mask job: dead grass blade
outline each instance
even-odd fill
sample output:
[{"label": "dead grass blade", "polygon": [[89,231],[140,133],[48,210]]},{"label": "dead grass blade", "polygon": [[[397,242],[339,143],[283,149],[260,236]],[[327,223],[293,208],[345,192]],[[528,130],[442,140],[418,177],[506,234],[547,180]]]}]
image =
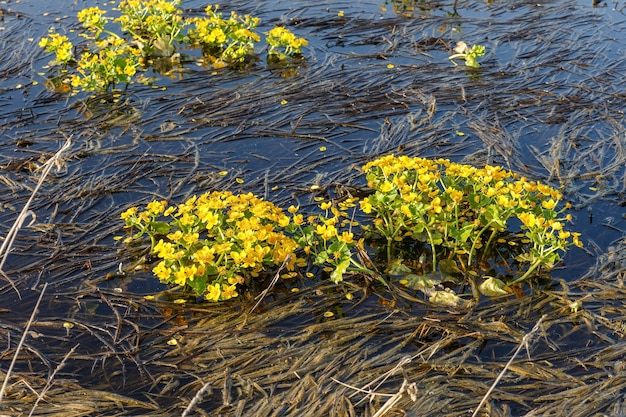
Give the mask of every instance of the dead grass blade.
[{"label": "dead grass blade", "polygon": [[0,404],[1,404],[14,366],[27,336],[31,325],[32,324],[48,284],[46,282],[42,289],[38,299],[34,307],[30,317],[26,324],[20,340],[15,350],[14,355],[7,371],[1,388],[0,389]]},{"label": "dead grass blade", "polygon": [[[68,137],[65,143],[56,153],[56,154],[45,163],[42,170],[39,181],[33,190],[30,197],[22,209],[15,222],[7,234],[1,247],[0,248],[0,272],[2,270],[17,234],[18,231],[22,226],[24,222],[29,215],[33,217],[33,223],[36,218],[34,214],[30,209],[30,206],[42,184],[43,184],[51,170],[60,160],[61,156],[71,145],[71,137]],[[11,284],[19,297],[20,294],[17,288],[4,272],[3,275]]]},{"label": "dead grass blade", "polygon": [[539,330],[541,323],[546,317],[544,314],[537,322],[531,331],[525,335],[517,348],[498,376],[497,377],[492,385],[484,396],[472,415],[472,417],[476,417],[478,414],[481,408],[509,368],[523,347],[526,347],[527,351],[529,351],[528,344],[531,337]]}]

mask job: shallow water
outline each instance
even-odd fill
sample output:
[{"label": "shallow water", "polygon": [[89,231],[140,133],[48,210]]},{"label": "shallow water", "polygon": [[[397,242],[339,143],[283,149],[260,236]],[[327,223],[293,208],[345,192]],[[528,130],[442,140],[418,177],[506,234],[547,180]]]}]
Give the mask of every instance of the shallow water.
[{"label": "shallow water", "polygon": [[[149,294],[161,288],[146,271],[129,280],[99,281],[130,259],[112,239],[122,233],[119,215],[126,207],[159,197],[179,201],[193,194],[215,189],[252,191],[284,206],[298,202],[304,207],[313,205],[311,185],[362,184],[355,167],[388,152],[443,157],[475,164],[500,164],[523,175],[559,186],[576,208],[573,228],[584,233],[586,249],[571,251],[554,277],[573,281],[585,274],[601,255],[623,237],[626,190],[626,144],[624,75],[626,71],[626,9],[622,2],[557,1],[459,1],[455,10],[451,1],[424,3],[412,12],[385,1],[294,1],[220,2],[222,8],[262,17],[261,33],[279,22],[310,41],[306,63],[297,69],[298,74],[287,78],[261,61],[246,71],[215,70],[189,62],[185,73],[158,81],[163,90],[132,84],[122,95],[122,103],[84,106],[85,96],[67,97],[46,90],[43,66],[51,59],[38,49],[37,41],[52,25],[60,32],[73,28],[75,12],[100,1],[48,1],[44,11],[40,1],[0,2],[5,14],[0,26],[0,45],[5,52],[0,64],[0,163],[33,161],[39,165],[71,135],[73,143],[65,162],[44,185],[31,207],[37,218],[34,227],[23,229],[4,269],[20,288],[22,301],[8,284],[3,287],[1,295],[10,320],[20,324],[39,294],[32,290],[49,281],[50,300],[40,310],[41,321],[62,322],[81,309],[67,313],[67,305],[83,291],[93,297],[86,283],[96,281],[102,289],[118,287],[132,295]],[[39,178],[25,166],[2,171],[5,194],[0,220],[4,234]],[[460,40],[488,48],[479,71],[456,67],[448,60],[449,50]],[[112,319],[103,303],[92,300],[83,306],[98,323]],[[197,14],[206,3],[190,0],[184,7]],[[90,352],[95,342],[85,335],[83,343]],[[228,169],[226,178],[216,174]]]}]

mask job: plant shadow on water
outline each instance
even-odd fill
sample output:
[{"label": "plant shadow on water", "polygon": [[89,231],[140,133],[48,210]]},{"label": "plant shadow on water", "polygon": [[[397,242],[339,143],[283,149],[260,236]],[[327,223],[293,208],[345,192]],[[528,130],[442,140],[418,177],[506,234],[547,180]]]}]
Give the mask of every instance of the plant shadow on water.
[{"label": "plant shadow on water", "polygon": [[[138,85],[93,99],[50,92],[41,73],[49,59],[36,44],[51,26],[70,36],[77,12],[88,5],[53,1],[45,14],[34,0],[27,0],[2,9],[0,40],[6,58],[0,62],[1,113],[0,178],[5,191],[0,208],[3,237],[31,195],[44,164],[69,136],[73,144],[58,162],[29,206],[36,218],[25,222],[2,270],[15,286],[2,279],[2,332],[6,341],[0,374],[4,376],[44,283],[49,283],[0,404],[3,414],[27,415],[44,389],[34,415],[180,415],[190,406],[190,415],[371,416],[390,405],[385,415],[471,415],[524,337],[545,314],[540,330],[504,374],[482,410],[488,415],[621,415],[626,411],[623,355],[626,350],[624,212],[626,193],[626,96],[620,88],[626,68],[626,20],[622,3],[554,0],[546,2],[455,2],[388,1],[339,2],[233,1],[219,4],[223,10],[259,16],[261,33],[279,22],[310,41],[303,61],[286,73],[261,61],[244,70],[216,69],[189,64],[173,78],[161,77],[154,87]],[[522,296],[485,300],[469,309],[444,308],[394,284],[391,291],[356,276],[337,286],[322,277],[279,282],[254,311],[254,292],[225,303],[207,303],[161,285],[139,261],[146,248],[124,248],[112,238],[123,234],[120,212],[158,198],[176,203],[210,190],[250,191],[284,208],[292,204],[315,211],[316,197],[332,197],[338,190],[365,185],[358,166],[389,153],[443,158],[478,166],[492,163],[558,188],[575,207],[574,224],[586,247],[571,250],[546,282],[530,281]],[[477,70],[453,66],[447,58],[458,41],[486,45],[487,52]],[[186,13],[200,15],[206,3],[184,2]]]}]

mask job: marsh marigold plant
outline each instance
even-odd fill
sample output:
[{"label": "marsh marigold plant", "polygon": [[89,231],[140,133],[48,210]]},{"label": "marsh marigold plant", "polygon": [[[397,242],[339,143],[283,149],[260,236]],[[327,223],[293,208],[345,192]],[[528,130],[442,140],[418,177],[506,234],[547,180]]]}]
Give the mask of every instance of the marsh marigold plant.
[{"label": "marsh marigold plant", "polygon": [[[335,284],[341,282],[349,272],[367,274],[386,283],[366,252],[365,241],[378,248],[378,241],[385,241],[387,271],[407,270],[401,259],[395,259],[394,249],[409,242],[419,258],[430,256],[433,277],[448,274],[451,269],[467,278],[483,278],[478,290],[488,295],[507,294],[506,287],[528,279],[541,268],[548,271],[554,267],[569,246],[582,246],[580,234],[569,230],[567,226],[572,219],[561,193],[551,186],[522,177],[499,166],[475,167],[446,160],[387,155],[362,166],[370,193],[364,198],[351,197],[335,201],[320,201],[318,214],[305,215],[293,204],[285,211],[249,193],[237,195],[226,191],[216,191],[196,196],[177,206],[169,206],[165,201],[153,201],[142,210],[132,206],[121,215],[130,234],[126,242],[138,241],[146,234],[150,239],[152,253],[159,259],[152,271],[162,282],[187,286],[210,301],[226,300],[237,296],[243,285],[267,272],[293,271],[296,266],[319,265]],[[502,281],[496,268],[507,269]],[[493,270],[497,276],[487,276],[486,270]]]},{"label": "marsh marigold plant", "polygon": [[[183,52],[201,51],[203,57],[201,61],[208,62],[216,68],[228,66],[241,67],[252,61],[255,53],[255,46],[261,39],[255,30],[259,23],[259,18],[238,14],[232,10],[225,18],[217,5],[206,6],[206,17],[186,18],[180,8],[181,0],[123,0],[112,10],[118,16],[109,16],[109,11],[94,7],[86,8],[78,12],[77,19],[81,26],[79,36],[86,41],[75,46],[67,36],[51,32],[38,43],[46,52],[56,54],[50,66],[61,66],[58,76],[52,78],[75,93],[82,91],[102,92],[135,82],[151,83],[153,78],[142,75],[151,67],[159,72],[161,68],[170,68],[181,65]],[[301,48],[307,44],[306,40],[297,37],[281,26],[271,30],[267,40],[270,47],[267,53],[273,53],[280,47],[288,54],[301,54]],[[55,84],[58,91],[66,91],[59,86]]]},{"label": "marsh marigold plant", "polygon": [[237,297],[241,286],[258,277],[266,269],[283,267],[287,270],[293,270],[296,260],[295,251],[299,245],[282,231],[290,225],[290,218],[280,208],[251,194],[236,195],[225,191],[217,191],[193,197],[176,207],[170,206],[164,201],[152,201],[142,211],[133,206],[120,215],[131,233],[125,242],[130,242],[148,234],[151,241],[151,251],[159,260],[152,272],[163,282],[190,287],[198,294],[210,301],[219,301]]},{"label": "marsh marigold plant", "polygon": [[509,285],[529,278],[540,266],[550,270],[561,258],[561,254],[571,245],[582,246],[579,233],[567,231],[565,226],[573,218],[566,212],[570,205],[561,201],[563,197],[559,191],[547,185],[521,177],[498,166],[479,168],[442,159],[436,160],[389,155],[362,166],[368,184],[375,192],[359,202],[361,210],[373,220],[366,228],[370,236],[378,236],[386,240],[389,260],[394,242],[410,239],[424,242],[430,246],[433,267],[436,272],[439,256],[458,261],[465,270],[473,269],[479,254],[482,261],[494,254],[494,246],[502,243],[498,238],[515,223],[510,219],[517,219],[522,235],[523,251],[514,259],[522,266],[518,275]]}]

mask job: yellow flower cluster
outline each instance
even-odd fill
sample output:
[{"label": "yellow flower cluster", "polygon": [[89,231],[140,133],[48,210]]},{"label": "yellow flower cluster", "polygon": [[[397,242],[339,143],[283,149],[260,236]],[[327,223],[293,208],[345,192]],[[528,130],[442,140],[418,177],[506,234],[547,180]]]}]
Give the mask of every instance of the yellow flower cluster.
[{"label": "yellow flower cluster", "polygon": [[107,12],[97,7],[91,7],[82,10],[78,12],[77,17],[78,21],[82,24],[83,28],[87,29],[89,31],[94,32],[94,36],[97,38],[104,30],[104,28],[108,21],[104,16]]},{"label": "yellow flower cluster", "polygon": [[436,251],[443,242],[450,251],[446,257],[467,254],[467,263],[471,264],[476,251],[481,248],[485,254],[496,236],[507,229],[509,219],[515,217],[521,222],[530,243],[527,254],[522,255],[518,260],[530,261],[531,272],[541,265],[549,268],[560,259],[558,253],[570,245],[581,246],[579,234],[562,230],[565,222],[571,220],[571,215],[563,214],[571,205],[566,204],[558,208],[562,195],[559,191],[547,185],[527,179],[497,166],[487,166],[479,168],[442,159],[430,159],[388,155],[364,165],[362,169],[366,174],[368,185],[376,191],[360,202],[361,211],[376,216],[374,223],[375,231],[391,242],[408,238],[423,240],[431,245],[433,254],[433,266],[436,266]]},{"label": "yellow flower cluster", "polygon": [[356,206],[357,198],[349,198],[337,203],[326,201],[321,202],[319,208],[325,212],[317,216],[309,216],[305,219],[303,215],[298,213],[299,207],[290,206],[288,210],[292,215],[292,224],[287,228],[306,255],[312,258],[314,264],[323,266],[326,271],[330,273],[330,277],[333,282],[337,283],[343,280],[343,275],[352,264],[356,270],[367,271],[353,258],[352,249],[357,243],[354,238],[353,228],[358,227],[358,223],[351,220],[351,216],[347,211]]},{"label": "yellow flower cluster", "polygon": [[[338,284],[349,270],[372,275],[371,262],[364,249],[364,239],[355,239],[355,228],[362,230],[375,246],[377,237],[386,239],[389,268],[393,267],[392,247],[398,243],[421,242],[418,247],[430,246],[423,253],[431,252],[433,272],[441,273],[460,262],[460,272],[476,274],[489,261],[494,268],[504,259],[510,278],[508,285],[525,280],[540,267],[551,269],[569,245],[582,246],[579,233],[565,230],[565,224],[573,218],[565,212],[571,205],[560,203],[563,197],[559,191],[547,185],[521,177],[498,166],[478,168],[441,159],[434,160],[390,155],[371,162],[362,167],[372,193],[363,199],[347,198],[341,201],[318,200],[322,214],[305,217],[296,206],[290,206],[285,214],[280,208],[249,193],[237,195],[224,191],[217,191],[193,197],[178,206],[170,206],[164,201],[152,201],[142,211],[133,206],[121,214],[127,228],[136,231],[125,242],[138,241],[145,233],[150,237],[152,251],[159,260],[152,272],[163,282],[187,286],[211,301],[226,300],[237,296],[242,285],[259,276],[266,268],[282,266],[292,272],[296,266],[307,266],[307,259],[296,258],[296,252],[301,250],[313,264],[318,265]],[[354,221],[356,207],[373,219],[369,225]],[[504,244],[520,249],[500,251],[497,246]],[[511,233],[508,228],[518,225],[522,233]],[[489,284],[504,282],[492,278]]]},{"label": "yellow flower cluster", "polygon": [[[106,17],[107,12],[97,7],[91,7],[78,11],[77,18],[83,29],[79,35],[90,42],[86,45],[80,45],[78,49],[84,52],[76,63],[72,54],[74,47],[66,36],[53,33],[42,38],[38,44],[48,52],[56,52],[56,64],[69,64],[60,70],[52,83],[60,91],[68,91],[72,85],[76,94],[78,89],[101,92],[106,91],[120,83],[130,84],[139,71],[151,65],[158,73],[169,74],[173,68],[182,66],[177,51],[184,47],[201,48],[205,59],[217,68],[228,66],[241,66],[253,61],[256,42],[260,41],[260,36],[253,31],[259,24],[258,18],[231,12],[229,17],[223,17],[217,6],[206,6],[207,16],[202,18],[183,18],[183,11],[179,9],[180,0],[121,0],[117,8],[121,15],[111,19]],[[271,32],[276,34],[276,42],[280,42],[292,53],[300,54],[300,48],[306,44],[306,40],[296,37],[287,30],[278,28]],[[119,24],[118,30],[111,30],[106,26],[111,22]],[[152,83],[151,77],[137,77],[142,83]],[[270,50],[274,51],[275,45],[270,45]]]},{"label": "yellow flower cluster", "polygon": [[174,42],[183,42],[185,38],[183,32],[188,23],[182,16],[182,11],[178,8],[181,0],[122,0],[119,5],[121,15],[115,20],[124,32],[129,33],[145,57],[165,57],[170,56],[175,52]]},{"label": "yellow flower cluster", "polygon": [[301,55],[302,51],[302,48],[308,45],[308,41],[306,39],[298,37],[287,29],[281,26],[277,26],[268,32],[266,40],[269,46],[269,53],[279,55],[283,54],[288,57]]},{"label": "yellow flower cluster", "polygon": [[[210,301],[226,300],[237,296],[237,285],[246,283],[249,279],[258,277],[265,268],[284,264],[288,270],[293,270],[296,260],[295,253],[298,244],[281,230],[290,225],[290,219],[280,208],[249,193],[239,195],[217,191],[193,197],[176,207],[169,207],[165,201],[152,201],[142,212],[133,206],[120,215],[128,227],[140,231],[128,238],[127,242],[138,239],[144,234],[148,234],[152,241],[152,251],[160,260],[152,271],[162,282],[189,286]],[[161,217],[169,217],[170,221],[157,221]]]},{"label": "yellow flower cluster", "polygon": [[91,91],[105,91],[110,87],[120,83],[132,83],[132,78],[136,73],[139,66],[140,53],[137,48],[130,47],[121,38],[114,36],[109,37],[95,44],[101,46],[97,53],[87,51],[82,54],[79,59],[76,66],[76,73],[70,75],[69,79],[72,87],[76,89],[80,88]]},{"label": "yellow flower cluster", "polygon": [[239,15],[233,11],[227,19],[223,18],[218,6],[208,5],[205,10],[208,17],[189,19],[194,25],[188,32],[191,42],[202,46],[205,55],[215,67],[221,67],[227,65],[236,65],[244,63],[254,52],[254,43],[259,41],[261,37],[253,31],[259,23],[259,19],[246,15]]},{"label": "yellow flower cluster", "polygon": [[39,46],[45,49],[46,52],[54,52],[56,55],[55,59],[57,63],[61,64],[65,64],[69,62],[73,57],[72,53],[73,47],[72,43],[69,41],[68,37],[54,33],[51,34],[42,38],[39,43]]}]

